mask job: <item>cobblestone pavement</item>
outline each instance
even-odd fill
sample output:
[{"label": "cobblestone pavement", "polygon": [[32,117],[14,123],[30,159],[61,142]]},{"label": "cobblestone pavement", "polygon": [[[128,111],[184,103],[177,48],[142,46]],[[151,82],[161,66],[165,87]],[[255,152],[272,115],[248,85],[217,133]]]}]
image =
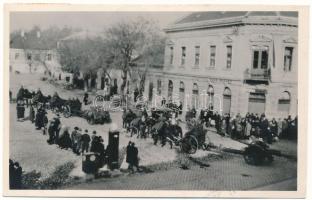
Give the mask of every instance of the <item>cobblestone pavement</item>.
[{"label": "cobblestone pavement", "polygon": [[[192,166],[190,170],[175,169],[171,169],[164,171],[159,171],[146,174],[129,174],[131,175],[115,178],[105,178],[86,183],[81,184],[65,189],[87,189],[128,190],[209,190],[257,190],[257,188],[261,189],[284,190],[296,190],[296,177],[297,171],[296,162],[290,161],[284,158],[276,158],[274,162],[269,166],[251,166],[246,164],[241,156],[233,155],[230,159],[216,161],[209,163],[210,167],[201,168],[200,166]],[[281,184],[276,184],[281,182]]]}]

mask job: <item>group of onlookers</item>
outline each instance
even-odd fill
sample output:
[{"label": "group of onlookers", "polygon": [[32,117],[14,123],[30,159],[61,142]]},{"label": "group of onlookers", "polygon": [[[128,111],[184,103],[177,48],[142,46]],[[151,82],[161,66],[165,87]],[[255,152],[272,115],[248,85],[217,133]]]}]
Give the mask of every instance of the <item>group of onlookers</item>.
[{"label": "group of onlookers", "polygon": [[[275,118],[269,119],[263,114],[260,115],[252,113],[247,113],[243,118],[239,113],[233,117],[229,114],[220,115],[219,113],[207,110],[206,112],[205,110],[200,112],[200,120],[206,124],[206,126],[214,126],[219,134],[223,135],[227,135],[235,139],[248,139],[251,135],[262,139],[269,143],[271,143],[279,138],[297,139],[297,116],[294,120],[290,115],[288,118],[281,119],[280,117],[277,121]],[[196,116],[196,111],[191,110],[189,115],[193,115]]]}]

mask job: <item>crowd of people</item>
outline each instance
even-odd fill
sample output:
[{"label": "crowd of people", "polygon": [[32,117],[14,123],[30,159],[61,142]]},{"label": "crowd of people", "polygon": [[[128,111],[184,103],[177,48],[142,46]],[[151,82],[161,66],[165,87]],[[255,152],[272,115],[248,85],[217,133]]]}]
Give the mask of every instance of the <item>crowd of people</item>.
[{"label": "crowd of people", "polygon": [[[277,121],[275,118],[269,119],[263,114],[260,115],[252,113],[247,113],[244,117],[239,114],[232,116],[230,114],[226,114],[222,115],[217,112],[215,112],[208,110],[202,110],[198,118],[208,126],[214,126],[219,134],[223,135],[223,136],[227,135],[234,139],[246,139],[252,136],[259,138],[261,138],[269,144],[275,141],[279,138],[296,139],[297,137],[297,116],[293,120],[291,116],[287,118],[281,119],[280,117]],[[190,110],[191,115],[196,115],[196,111]]]}]

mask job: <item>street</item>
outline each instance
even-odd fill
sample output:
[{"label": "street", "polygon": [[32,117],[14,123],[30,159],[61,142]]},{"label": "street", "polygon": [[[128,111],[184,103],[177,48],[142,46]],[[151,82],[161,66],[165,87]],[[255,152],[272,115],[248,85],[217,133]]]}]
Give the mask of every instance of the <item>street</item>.
[{"label": "street", "polygon": [[[160,189],[215,190],[241,190],[256,189],[263,190],[267,189],[292,190],[296,190],[296,183],[297,165],[296,161],[276,157],[272,165],[264,166],[250,166],[245,163],[242,156],[232,154],[228,154],[226,157],[209,161],[209,167],[202,167],[195,163],[191,164],[190,170],[183,170],[177,167],[161,168],[147,172],[131,174],[125,173],[118,177],[97,179],[87,183],[81,183],[81,180],[73,183],[73,185],[65,186],[66,189],[118,189],[141,190]],[[36,130],[34,125],[29,121],[17,122],[15,104],[10,104],[10,158],[19,161],[25,172],[29,172],[35,170],[42,173],[42,179],[49,177],[54,172],[55,168],[69,162],[74,163],[76,172],[81,170],[81,157],[74,154],[69,150],[64,150],[59,148],[55,145],[47,145],[47,135],[42,135],[42,131]],[[147,168],[154,165],[173,162],[178,158],[177,148],[170,149],[168,145],[162,147],[153,145],[151,138],[143,139],[131,138],[129,134],[121,131],[119,148],[122,153],[129,140],[134,141],[139,149],[140,165]],[[52,95],[56,90],[62,98],[65,98],[77,96],[81,98],[83,91],[70,91],[58,88],[40,80],[40,76],[31,74],[26,76],[22,79],[17,77],[11,77],[10,86],[14,95],[22,83],[25,88],[32,89],[40,88],[44,95]],[[61,123],[72,128],[76,126],[91,131],[96,130],[98,135],[102,136],[105,146],[107,145],[108,135],[110,124],[100,125],[89,125],[86,120],[80,117],[73,117],[67,118],[61,117]],[[240,149],[244,148],[245,145],[226,137],[222,137],[213,132],[208,133],[209,140],[218,146]],[[296,143],[285,141],[281,141],[273,145],[273,146],[296,155]],[[121,112],[110,112],[112,121],[121,127]],[[213,152],[198,150],[196,154],[192,155],[194,159],[216,154]],[[121,166],[127,167],[123,154],[121,160]],[[48,119],[52,118],[54,114],[48,110]],[[29,112],[27,108],[24,116],[28,116]],[[282,183],[275,188],[276,184],[282,181]]]},{"label": "street", "polygon": [[[251,190],[296,190],[296,163],[283,158],[276,158],[271,166],[251,166],[246,164],[243,159],[242,156],[232,155],[231,158],[212,162],[209,162],[210,167],[206,167],[202,168],[198,165],[194,165],[188,170],[184,170],[177,168],[164,171],[157,171],[142,175],[138,174],[124,176],[116,178],[102,179],[65,188],[67,189],[114,190],[122,189],[127,190]],[[275,186],[275,184],[281,182],[283,183]],[[271,187],[267,187],[271,184]]]}]

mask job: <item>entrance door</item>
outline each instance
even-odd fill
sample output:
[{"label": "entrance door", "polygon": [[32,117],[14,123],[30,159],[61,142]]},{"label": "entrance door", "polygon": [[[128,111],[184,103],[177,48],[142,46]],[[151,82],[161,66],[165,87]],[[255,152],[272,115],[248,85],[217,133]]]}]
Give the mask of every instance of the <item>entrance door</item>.
[{"label": "entrance door", "polygon": [[225,88],[223,95],[223,114],[228,114],[230,113],[231,105],[231,92],[229,88]]},{"label": "entrance door", "polygon": [[265,104],[266,100],[265,97],[265,93],[250,93],[249,97],[248,112],[251,113],[258,113],[260,115],[264,113],[265,113]]}]

